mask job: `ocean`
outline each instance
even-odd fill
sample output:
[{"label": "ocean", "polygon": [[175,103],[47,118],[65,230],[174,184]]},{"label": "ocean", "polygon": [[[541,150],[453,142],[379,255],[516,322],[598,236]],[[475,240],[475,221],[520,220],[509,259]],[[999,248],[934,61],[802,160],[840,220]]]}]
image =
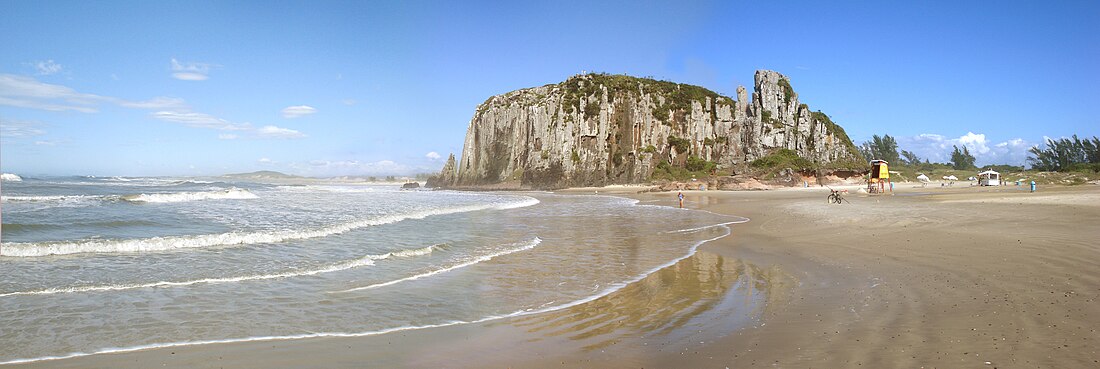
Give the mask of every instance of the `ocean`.
[{"label": "ocean", "polygon": [[214,178],[123,178],[70,177],[5,179],[1,186],[2,232],[0,243],[0,364],[184,345],[333,336],[364,336],[552,312],[598,299],[689,256],[703,243],[730,235],[732,225],[748,219],[642,203],[635,200],[599,195],[564,195],[545,192],[474,192],[402,190],[397,186],[333,184],[265,184]]}]

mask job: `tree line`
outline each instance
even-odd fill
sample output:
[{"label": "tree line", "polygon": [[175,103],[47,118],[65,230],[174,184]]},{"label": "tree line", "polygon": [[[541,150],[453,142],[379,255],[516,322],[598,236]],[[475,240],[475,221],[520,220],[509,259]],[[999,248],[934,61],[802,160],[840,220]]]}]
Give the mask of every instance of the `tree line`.
[{"label": "tree line", "polygon": [[[905,150],[898,150],[896,139],[887,134],[883,136],[874,135],[870,141],[866,141],[858,147],[861,154],[868,160],[884,160],[890,163],[910,166],[933,165],[926,159],[922,160],[919,156],[912,152]],[[964,145],[961,149],[957,146],[953,145],[953,149],[950,166],[955,169],[959,170],[976,169],[975,162],[975,158]]]},{"label": "tree line", "polygon": [[1090,170],[1100,173],[1100,139],[1096,136],[1082,140],[1075,135],[1070,138],[1064,138],[1056,140],[1047,138],[1045,150],[1036,146],[1029,149],[1028,163],[1034,169],[1044,171],[1067,171]]},{"label": "tree line", "polygon": [[[1047,138],[1045,148],[1033,147],[1028,150],[1029,156],[1027,162],[1033,170],[1046,171],[1072,171],[1089,170],[1100,173],[1100,137],[1080,139],[1075,135],[1071,138],[1053,139]],[[932,165],[926,158],[922,161],[920,157],[913,153],[905,150],[899,150],[896,140],[888,134],[882,136],[874,135],[870,141],[866,141],[858,147],[860,153],[868,160],[883,160],[892,163],[910,166]],[[957,170],[967,170],[978,169],[975,165],[975,158],[966,146],[961,147],[953,145],[950,166]],[[1006,165],[994,165],[993,168],[1018,168]]]}]

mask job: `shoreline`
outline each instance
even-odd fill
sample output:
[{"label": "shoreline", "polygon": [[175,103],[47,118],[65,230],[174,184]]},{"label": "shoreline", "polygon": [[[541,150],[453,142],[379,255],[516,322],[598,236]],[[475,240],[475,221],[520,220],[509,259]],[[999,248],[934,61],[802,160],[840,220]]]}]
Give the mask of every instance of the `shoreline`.
[{"label": "shoreline", "polygon": [[[806,189],[771,191],[685,191],[685,207],[750,218],[750,222],[731,226],[732,235],[701,245],[695,253],[609,294],[554,311],[482,322],[396,332],[366,337],[261,341],[154,349],[12,365],[4,367],[145,367],[158,363],[172,367],[430,366],[491,367],[786,366],[844,367],[995,366],[1079,367],[1097,365],[1100,313],[1094,306],[1100,298],[1100,262],[1086,256],[1100,252],[1100,230],[1090,229],[1100,222],[1100,189],[1079,187],[1049,187],[1034,194],[1023,191],[970,191],[970,186],[938,191],[898,188],[897,196],[848,195],[853,204],[827,205],[823,199],[828,190]],[[695,300],[669,316],[707,324],[662,330],[651,303],[654,297]],[[675,207],[674,193],[633,193],[626,188],[599,192]],[[768,296],[755,308],[735,309],[723,302],[747,291]],[[707,284],[693,275],[721,276],[718,292],[685,292]],[[627,324],[599,318],[608,311],[616,312]],[[601,333],[583,337],[595,327],[605,327]],[[560,193],[591,193],[585,188]],[[746,269],[755,277],[742,280]],[[695,313],[695,303],[708,308]],[[695,329],[710,326],[724,327],[717,330]]]}]

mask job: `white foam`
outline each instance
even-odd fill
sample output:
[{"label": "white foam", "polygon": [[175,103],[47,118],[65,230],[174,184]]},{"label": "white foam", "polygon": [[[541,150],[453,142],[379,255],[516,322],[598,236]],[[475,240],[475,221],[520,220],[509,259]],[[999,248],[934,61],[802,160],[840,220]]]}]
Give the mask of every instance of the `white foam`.
[{"label": "white foam", "polygon": [[23,181],[21,177],[15,174],[9,173],[0,173],[0,180],[5,181],[14,182],[18,182]]},{"label": "white foam", "polygon": [[443,327],[467,324],[475,324],[515,317],[545,313],[564,309],[590,302],[606,296],[642,279],[659,270],[675,264],[695,254],[699,246],[705,243],[728,236],[731,232],[728,226],[721,226],[726,228],[725,234],[709,239],[700,241],[691,247],[688,254],[650,270],[630,280],[615,284],[594,295],[567,303],[538,309],[522,309],[508,314],[493,316],[467,321],[453,321],[442,323],[417,326],[405,326],[373,331],[348,333],[342,332],[325,332],[294,335],[270,336],[236,338],[217,340],[192,341],[152,344],[120,348],[107,348],[90,352],[77,352],[64,355],[12,360],[0,362],[0,365],[58,360],[102,354],[124,353],[155,349],[178,347],[265,341],[276,341],[331,337],[338,338],[366,337],[404,331]]},{"label": "white foam", "polygon": [[281,273],[218,278],[209,278],[185,281],[162,281],[150,283],[89,286],[70,287],[0,293],[0,297],[5,297],[23,295],[43,295],[67,293],[94,292],[126,290],[143,288],[188,286],[199,284],[213,284],[276,279],[316,275],[341,271],[362,267],[374,265],[374,261],[387,259],[393,257],[413,257],[431,254],[435,248],[442,246],[442,243],[421,248],[397,251],[376,255],[368,255],[355,259],[315,268]]},{"label": "white foam", "polygon": [[165,193],[130,195],[121,197],[125,200],[133,202],[160,203],[170,203],[218,199],[254,199],[259,197],[245,189],[235,188],[231,188],[226,190],[219,190],[196,192],[187,192]]},{"label": "white foam", "polygon": [[93,200],[103,199],[105,196],[83,195],[56,195],[52,196],[0,196],[0,201],[7,202],[51,202],[77,200]]},{"label": "white foam", "polygon": [[449,208],[427,210],[405,214],[398,214],[346,223],[328,227],[310,230],[292,230],[247,232],[234,232],[202,235],[147,238],[143,239],[109,240],[90,239],[71,242],[5,243],[0,244],[0,256],[29,257],[86,253],[126,253],[167,251],[181,249],[220,246],[263,244],[324,237],[350,231],[356,229],[398,222],[409,219],[422,219],[429,216],[495,209],[510,209],[538,204],[538,199],[528,197],[523,200],[497,204],[483,204]]},{"label": "white foam", "polygon": [[540,238],[536,237],[532,240],[514,244],[512,244],[519,247],[514,247],[495,253],[479,257],[453,266],[442,268],[408,277],[381,283],[339,291],[334,291],[334,293],[343,293],[371,289],[388,286],[404,282],[416,280],[451,271],[476,264],[481,262],[488,261],[496,257],[510,254],[521,251],[532,249],[542,242]]}]

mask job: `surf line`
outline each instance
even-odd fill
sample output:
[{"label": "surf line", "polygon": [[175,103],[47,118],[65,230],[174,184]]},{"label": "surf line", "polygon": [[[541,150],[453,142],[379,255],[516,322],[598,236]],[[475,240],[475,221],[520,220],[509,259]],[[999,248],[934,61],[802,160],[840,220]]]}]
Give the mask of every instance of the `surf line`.
[{"label": "surf line", "polygon": [[467,321],[456,320],[442,323],[417,326],[404,326],[374,331],[349,333],[339,332],[327,332],[291,335],[236,338],[217,340],[189,341],[144,345],[121,348],[110,348],[89,352],[78,352],[57,356],[48,356],[35,358],[17,359],[0,362],[0,365],[17,364],[68,359],[87,356],[106,354],[127,353],[145,350],[218,344],[226,344],[265,341],[297,340],[315,338],[348,338],[374,336],[396,332],[445,327],[466,324],[474,324],[515,317],[545,313],[564,309],[590,302],[609,295],[631,284],[638,282],[654,272],[666,268],[694,255],[699,247],[707,242],[723,238],[731,234],[729,226],[722,226],[727,230],[723,235],[700,241],[693,245],[688,254],[657,267],[629,280],[614,284],[598,294],[560,305],[534,310],[519,310],[508,314],[493,316]]},{"label": "surf line", "polygon": [[189,286],[199,284],[214,284],[286,278],[304,276],[310,276],[341,271],[367,266],[373,266],[375,261],[387,259],[393,257],[411,257],[431,254],[434,249],[445,246],[447,244],[436,244],[423,248],[397,251],[376,255],[367,255],[360,258],[319,268],[302,271],[220,278],[210,278],[177,282],[163,281],[151,283],[139,284],[88,286],[78,287],[53,288],[38,290],[0,293],[0,297],[5,297],[23,295],[44,295],[66,293],[95,292],[126,290],[144,288]]},{"label": "surf line", "polygon": [[0,256],[25,257],[38,257],[54,255],[96,253],[107,254],[169,251],[178,249],[236,245],[246,245],[282,242],[296,240],[325,237],[358,229],[410,220],[422,219],[432,216],[488,210],[506,210],[536,205],[540,201],[536,199],[528,197],[507,203],[483,204],[419,211],[406,214],[394,214],[317,229],[301,231],[262,231],[249,233],[237,232],[214,234],[119,240],[89,240],[35,243],[1,243]]},{"label": "surf line", "polygon": [[531,249],[535,247],[541,243],[541,239],[536,237],[532,240],[527,242],[520,247],[482,256],[473,260],[462,263],[456,265],[427,272],[404,278],[376,284],[339,291],[331,291],[328,293],[344,293],[371,289],[388,286],[404,282],[416,280],[443,273],[491,260],[497,257]]}]

